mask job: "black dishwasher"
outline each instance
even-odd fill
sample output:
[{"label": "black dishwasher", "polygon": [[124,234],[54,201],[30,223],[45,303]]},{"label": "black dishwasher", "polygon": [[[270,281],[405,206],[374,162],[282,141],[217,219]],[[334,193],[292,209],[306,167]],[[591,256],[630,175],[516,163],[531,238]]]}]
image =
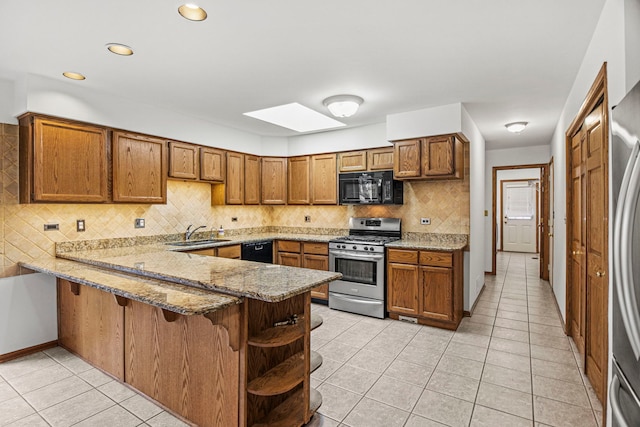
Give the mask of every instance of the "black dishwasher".
[{"label": "black dishwasher", "polygon": [[273,263],[273,240],[265,241],[242,243],[242,254],[241,259],[243,260],[260,262],[267,263]]}]

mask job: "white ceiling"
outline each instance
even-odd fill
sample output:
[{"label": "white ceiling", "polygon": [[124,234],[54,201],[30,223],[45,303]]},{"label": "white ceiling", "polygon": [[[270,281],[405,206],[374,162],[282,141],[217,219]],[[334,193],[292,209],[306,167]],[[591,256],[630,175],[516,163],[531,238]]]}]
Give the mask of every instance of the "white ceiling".
[{"label": "white ceiling", "polygon": [[[182,2],[174,0],[118,0],[98,1],[76,0],[0,1],[0,76],[16,80],[28,72],[62,80],[62,71],[77,71],[86,75],[88,80],[76,84],[141,102],[167,107],[224,125],[268,136],[292,136],[295,132],[246,117],[242,113],[295,101],[326,114],[323,98],[344,93],[359,95],[366,100],[356,116],[342,120],[350,127],[383,122],[388,114],[459,102],[463,102],[486,139],[488,149],[548,144],[597,22],[604,0],[231,0],[200,0],[210,17],[204,22],[189,22],[178,15],[177,8]],[[133,47],[135,55],[121,58],[106,51],[105,43],[118,42]],[[530,121],[529,127],[520,136],[507,133],[503,124],[513,121]]]}]

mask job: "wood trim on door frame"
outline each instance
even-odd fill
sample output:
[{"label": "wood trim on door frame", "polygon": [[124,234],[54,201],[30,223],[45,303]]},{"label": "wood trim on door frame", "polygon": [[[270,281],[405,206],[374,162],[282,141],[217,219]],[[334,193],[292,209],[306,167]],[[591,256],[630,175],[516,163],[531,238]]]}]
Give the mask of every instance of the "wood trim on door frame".
[{"label": "wood trim on door frame", "polygon": [[[543,202],[541,208],[542,226],[541,233],[542,239],[540,251],[540,278],[549,281],[551,285],[552,272],[549,270],[549,266],[552,262],[551,256],[551,244],[550,246],[551,235],[549,221],[549,217],[553,215],[551,211],[551,190],[552,184],[550,181],[551,171],[553,167],[553,156],[552,156],[541,180],[541,190],[543,194],[542,198]],[[550,288],[553,292],[553,287]]]},{"label": "wood trim on door frame", "polygon": [[496,219],[497,203],[496,187],[497,185],[497,172],[500,170],[507,170],[537,168],[541,170],[540,176],[542,176],[548,166],[545,162],[541,164],[513,165],[507,166],[494,166],[492,169],[492,210],[491,214],[492,228],[492,270],[489,272],[485,272],[492,275],[496,275],[496,262],[497,244],[496,246],[497,231],[495,217]]},{"label": "wood trim on door frame", "polygon": [[[566,209],[565,265],[571,265],[571,235],[568,231],[572,226],[570,193],[571,195],[571,170],[570,166],[571,138],[578,132],[586,118],[601,101],[603,108],[603,123],[604,133],[602,150],[608,157],[609,147],[609,114],[607,68],[607,62],[604,62],[599,71],[577,114],[565,133],[565,165],[566,195],[565,199]],[[565,294],[566,303],[565,307],[566,319],[564,326],[565,334],[570,336],[569,326],[572,320],[571,299],[571,268],[566,268],[565,276],[566,284]],[[605,198],[605,205],[606,217],[609,218],[608,199],[608,178],[609,160],[607,156],[604,176],[607,180]],[[608,389],[605,383],[603,387],[603,421],[606,422],[607,416],[606,411],[608,395]],[[608,354],[608,330],[605,326],[604,331],[605,354]],[[608,380],[608,366],[605,362],[602,369],[604,381]],[[606,310],[605,319],[608,323],[608,297],[605,304]],[[605,265],[608,267],[609,254],[607,249]],[[609,286],[608,280],[606,284],[607,288],[604,294],[608,296]],[[608,238],[608,223],[607,225],[607,240]],[[581,356],[586,357],[586,352]]]}]

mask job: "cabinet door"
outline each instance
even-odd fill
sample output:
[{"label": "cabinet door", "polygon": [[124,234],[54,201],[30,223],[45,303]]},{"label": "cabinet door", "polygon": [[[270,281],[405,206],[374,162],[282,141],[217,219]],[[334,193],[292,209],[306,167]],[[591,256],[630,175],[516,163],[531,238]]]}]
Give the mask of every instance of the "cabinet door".
[{"label": "cabinet door", "polygon": [[435,176],[452,175],[455,167],[454,162],[454,150],[453,137],[444,136],[438,137],[427,138],[423,140],[422,157],[422,174],[425,176]]},{"label": "cabinet door", "polygon": [[448,321],[454,320],[454,310],[453,279],[452,268],[427,266],[420,266],[420,315],[434,319]]},{"label": "cabinet door", "polygon": [[380,148],[376,149],[368,150],[368,166],[369,170],[389,170],[393,169],[394,165],[393,161],[394,157],[394,147],[390,147],[386,148]]},{"label": "cabinet door", "polygon": [[230,246],[226,246],[217,248],[217,257],[236,259],[241,259],[241,245],[232,245]]},{"label": "cabinet door", "polygon": [[407,140],[394,142],[394,178],[406,178],[421,177],[421,156],[420,158],[422,139],[414,139],[412,140]]},{"label": "cabinet door", "polygon": [[311,200],[313,204],[333,205],[337,204],[337,182],[336,159],[335,153],[325,155],[316,155],[311,157],[312,183],[312,187]]},{"label": "cabinet door", "polygon": [[296,267],[301,267],[301,254],[297,253],[278,252],[277,258],[278,264],[287,266]]},{"label": "cabinet door", "polygon": [[245,155],[244,184],[244,204],[251,205],[255,205],[260,203],[260,192],[261,188],[260,183],[260,157],[252,155]]},{"label": "cabinet door", "polygon": [[266,157],[262,159],[262,184],[261,198],[263,204],[286,204],[287,170],[287,158],[274,158]]},{"label": "cabinet door", "polygon": [[241,205],[244,201],[244,156],[243,154],[228,152],[226,160],[227,177],[226,178],[226,204],[236,204]]},{"label": "cabinet door", "polygon": [[33,188],[27,189],[28,193],[23,200],[27,200],[29,193],[33,192],[33,201],[66,202],[108,202],[108,192],[107,188],[108,174],[107,154],[108,148],[106,129],[92,126],[35,118],[33,126],[33,164],[23,166],[27,169],[33,167]]},{"label": "cabinet door", "polygon": [[310,156],[301,156],[299,157],[292,157],[288,159],[288,204],[310,204]]},{"label": "cabinet door", "polygon": [[226,157],[224,151],[206,147],[200,147],[200,179],[208,181],[218,181],[220,182],[225,180],[225,173]]},{"label": "cabinet door", "polygon": [[[307,254],[305,253],[302,259],[302,267],[317,270],[328,271],[329,267],[328,256],[324,255]],[[324,284],[311,289],[311,297],[321,299],[328,300],[329,284]]]},{"label": "cabinet door", "polygon": [[388,311],[400,314],[418,315],[419,292],[418,287],[418,266],[414,265],[394,263],[388,263],[388,303]]},{"label": "cabinet door", "polygon": [[194,180],[198,178],[198,160],[199,151],[197,146],[190,144],[175,142],[169,142],[169,176],[171,177],[185,179],[192,179]]},{"label": "cabinet door", "polygon": [[367,171],[367,151],[355,151],[351,152],[339,153],[339,172]]},{"label": "cabinet door", "polygon": [[113,132],[113,202],[154,203],[166,203],[166,189],[167,167],[166,142],[161,139],[135,134],[120,132]]}]

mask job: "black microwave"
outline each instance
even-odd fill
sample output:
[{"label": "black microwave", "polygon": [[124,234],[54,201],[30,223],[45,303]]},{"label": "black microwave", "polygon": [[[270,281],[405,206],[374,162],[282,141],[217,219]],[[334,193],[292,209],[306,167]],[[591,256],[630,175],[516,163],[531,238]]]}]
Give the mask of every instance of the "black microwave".
[{"label": "black microwave", "polygon": [[341,205],[367,204],[371,205],[380,204],[403,204],[403,181],[398,181],[393,179],[393,170],[386,171],[343,173],[339,173],[339,193]]}]

